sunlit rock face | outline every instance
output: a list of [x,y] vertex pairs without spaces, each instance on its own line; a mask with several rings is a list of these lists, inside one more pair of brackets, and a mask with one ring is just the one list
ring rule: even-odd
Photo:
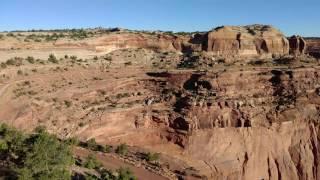
[[205,51],[211,52],[216,55],[229,56],[237,56],[235,55],[244,56],[248,56],[271,55],[285,55],[289,53],[289,43],[288,41],[281,32],[270,26],[256,25],[250,26],[243,26],[245,27],[237,26],[226,26],[218,28],[212,31],[208,32],[207,37],[207,43],[204,47]]

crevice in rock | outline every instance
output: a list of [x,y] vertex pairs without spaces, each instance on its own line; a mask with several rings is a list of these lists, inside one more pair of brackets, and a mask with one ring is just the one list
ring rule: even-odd
[[278,176],[278,180],[282,180],[281,170],[280,169],[279,164],[277,160],[275,160],[275,163],[277,168]]

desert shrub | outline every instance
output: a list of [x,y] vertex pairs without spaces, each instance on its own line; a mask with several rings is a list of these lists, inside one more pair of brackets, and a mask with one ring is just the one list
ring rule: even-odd
[[101,167],[102,166],[100,162],[98,161],[94,155],[90,154],[91,155],[88,155],[83,164],[83,166],[89,169],[97,169]]
[[76,59],[77,61],[77,56],[73,56],[75,55],[71,56],[70,55],[70,59],[75,61]]
[[70,31],[72,32],[71,33],[70,37],[73,39],[83,39],[88,37],[88,34],[85,30],[81,29],[74,29]]
[[86,143],[87,148],[88,148],[92,150],[96,150],[98,146],[98,145],[95,140],[96,139],[93,138],[89,139]]
[[70,138],[69,138],[65,140],[65,143],[69,145],[75,146],[79,144],[80,143],[79,140],[74,137]]
[[104,152],[106,153],[110,153],[112,150],[112,146],[108,145],[105,145]]
[[68,106],[68,108],[72,106],[72,102],[67,100],[64,101],[64,102],[66,106],[67,108]]
[[54,54],[50,54],[48,60],[49,62],[57,64],[58,62],[58,61],[55,55]]
[[64,58],[67,59],[70,57],[67,55],[65,55]]
[[1,63],[0,67],[1,65],[1,68],[5,69],[7,66],[5,63]]
[[22,64],[23,58],[19,57],[15,57],[10,59],[9,58],[6,62],[6,65],[17,66],[21,66]]
[[4,39],[4,35],[2,34],[0,34],[0,40]]
[[35,61],[34,57],[30,56],[29,55],[26,59],[29,63],[34,64],[35,62]]
[[149,162],[158,161],[160,157],[160,154],[158,153],[154,153],[148,152],[146,155],[146,160]]
[[19,75],[23,75],[23,71],[22,70],[18,70],[17,73]]
[[117,170],[118,174],[119,174],[117,178],[117,179],[122,180],[135,180],[137,179],[129,168],[121,168]]
[[10,59],[6,61],[6,65],[15,65],[15,61],[12,59]]
[[77,125],[80,127],[82,127],[86,125],[82,122],[81,122]]
[[126,144],[122,144],[117,147],[115,152],[118,154],[122,155],[126,155],[128,151],[128,146]]
[[[94,56],[93,60],[94,58],[94,60],[98,60],[98,56]],[[0,39],[1,39],[1,38],[0,37]]]
[[11,37],[15,37],[15,35],[11,32],[6,34],[8,35],[6,36]]

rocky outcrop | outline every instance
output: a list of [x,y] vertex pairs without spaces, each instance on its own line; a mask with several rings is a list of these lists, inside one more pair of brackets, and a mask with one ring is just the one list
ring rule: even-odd
[[306,42],[307,42],[306,53],[317,58],[320,58],[320,38],[305,38]]
[[250,56],[273,55],[283,55],[288,54],[289,50],[289,45],[288,41],[281,32],[275,29],[270,26],[256,25],[251,26],[243,26],[245,27],[237,26],[228,26],[217,28],[207,34],[207,41],[203,49],[216,55],[229,56]]
[[226,26],[217,28],[207,33],[197,34],[190,36],[183,36],[159,34],[155,35],[139,34],[121,34],[112,36],[108,36],[103,39],[101,39],[99,43],[92,44],[98,51],[109,50],[120,48],[143,48],[167,51],[177,51],[185,53],[188,53],[196,51],[204,51],[216,56],[231,57],[235,56],[242,57],[259,57],[283,55],[287,55],[289,52],[289,42],[281,32],[270,26],[256,25],[250,26]]
[[[73,40],[61,38],[56,41],[43,43],[39,44],[30,42],[12,42],[0,44],[1,47],[11,49],[11,47],[15,47],[19,49],[35,49],[39,50],[44,49],[85,49],[93,52],[97,54],[108,53],[116,50],[130,48],[141,48],[162,51],[171,51],[184,53],[201,52],[206,52],[212,56],[249,58],[247,57],[258,58],[263,58],[268,57],[281,56],[289,54],[289,41],[279,30],[267,25],[250,25],[248,26],[222,26],[208,32],[191,34],[186,34],[155,32],[145,32],[122,30],[116,29],[104,34],[85,39],[75,41]],[[305,43],[302,38],[298,37],[295,39],[292,38],[291,46],[292,45],[291,51],[294,53],[303,53]]]
[[306,46],[306,42],[302,37],[298,36],[293,36],[289,38],[290,50],[290,54],[295,55],[295,56],[305,54]]
[[[257,71],[244,71],[219,73],[186,73],[172,74],[168,73],[164,76],[156,76],[166,82],[169,90],[163,91],[163,95],[167,103],[172,105],[173,112],[166,118],[154,115],[158,122],[164,121],[168,122],[168,132],[165,136],[172,142],[184,148],[187,155],[198,160],[198,167],[211,179],[291,179],[316,180],[320,178],[320,167],[319,163],[320,153],[320,126],[319,117],[320,100],[319,91],[320,78],[318,73],[319,69],[310,68],[298,70],[273,69]],[[170,95],[175,97],[168,98]]]

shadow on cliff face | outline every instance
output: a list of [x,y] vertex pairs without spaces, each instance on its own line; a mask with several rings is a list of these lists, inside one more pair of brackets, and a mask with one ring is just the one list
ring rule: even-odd
[[166,72],[148,72],[146,73],[148,76],[155,77],[170,77],[170,74]]
[[188,131],[189,129],[189,125],[187,121],[183,118],[181,117],[179,117],[175,119],[171,125],[172,128],[182,130]]
[[292,71],[288,71],[284,72],[279,70],[271,70],[272,76],[273,77],[269,80],[272,84],[273,90],[273,95],[275,98],[274,103],[276,106],[276,110],[281,110],[282,107],[285,107],[291,105],[295,105],[296,100],[297,96],[297,91],[293,81],[293,75]]
[[196,91],[200,89],[198,88],[203,88],[209,90],[213,89],[212,88],[212,84],[211,86],[210,82],[204,80],[200,80],[201,74],[192,74],[189,80],[188,80],[184,83],[183,88],[190,91]]

